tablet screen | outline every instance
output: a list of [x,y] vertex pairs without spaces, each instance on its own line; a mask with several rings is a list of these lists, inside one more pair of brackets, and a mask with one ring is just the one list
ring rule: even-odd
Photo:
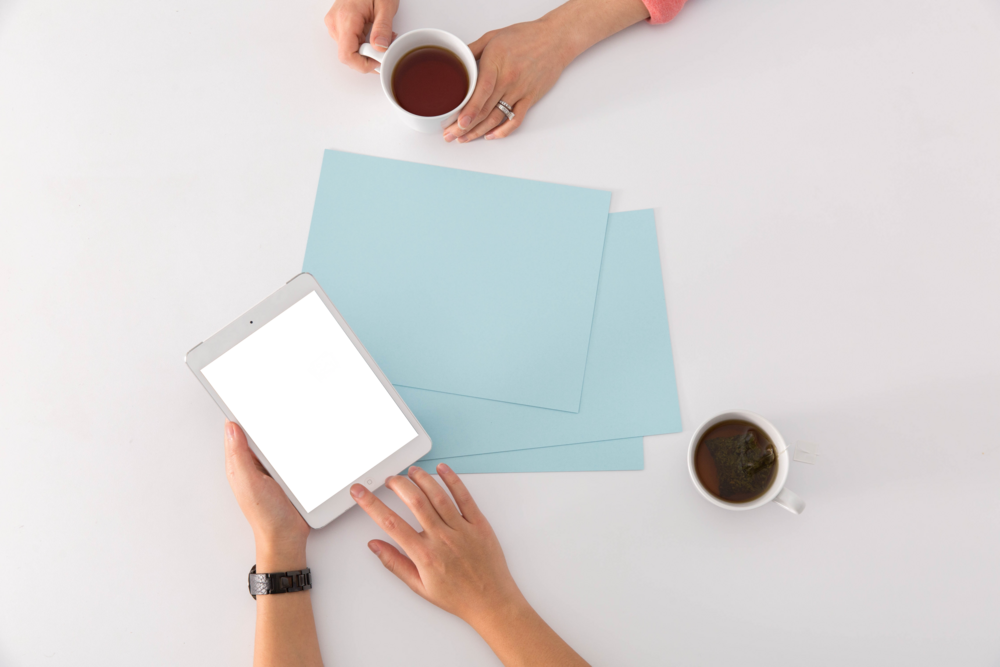
[[203,368],[201,371],[308,513],[411,441],[418,434],[315,291],[306,296]]

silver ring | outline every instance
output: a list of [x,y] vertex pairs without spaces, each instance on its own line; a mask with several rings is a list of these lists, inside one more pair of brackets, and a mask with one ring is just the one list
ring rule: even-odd
[[499,109],[504,113],[508,120],[514,120],[515,114],[507,103],[502,100],[498,102],[497,107]]

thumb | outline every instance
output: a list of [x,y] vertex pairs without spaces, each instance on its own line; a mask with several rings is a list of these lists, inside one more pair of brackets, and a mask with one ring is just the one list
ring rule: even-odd
[[382,540],[373,540],[368,543],[369,548],[379,559],[385,568],[391,572],[401,580],[412,590],[419,595],[424,596],[423,585],[418,571],[412,560],[401,553],[393,546]]
[[369,40],[371,44],[381,51],[385,51],[389,46],[393,38],[392,21],[398,7],[398,2],[391,0],[376,0],[375,5],[375,15]]
[[227,421],[225,425],[225,444],[227,473],[232,483],[238,479],[243,479],[256,468],[255,458],[248,446],[244,432],[238,424]]

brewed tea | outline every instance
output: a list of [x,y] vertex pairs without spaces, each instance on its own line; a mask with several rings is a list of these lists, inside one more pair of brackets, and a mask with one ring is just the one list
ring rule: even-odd
[[469,76],[465,66],[457,55],[446,49],[434,46],[426,46],[412,50],[401,57],[393,70],[391,82],[393,95],[398,104],[408,112],[421,116],[439,116],[454,110],[462,103],[469,89]]
[[733,503],[749,502],[762,496],[770,487],[777,473],[777,453],[773,443],[764,431],[754,424],[741,420],[727,420],[713,426],[704,433],[696,446],[695,455],[695,470],[703,486],[712,494],[722,500]]

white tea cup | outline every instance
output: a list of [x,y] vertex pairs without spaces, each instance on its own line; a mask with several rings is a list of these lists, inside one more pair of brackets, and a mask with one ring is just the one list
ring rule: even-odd
[[[359,50],[360,55],[376,60],[381,64],[374,70],[379,73],[382,89],[386,96],[393,105],[405,124],[418,131],[428,133],[438,133],[455,122],[459,112],[468,102],[476,86],[478,70],[476,61],[470,49],[462,40],[448,32],[436,29],[417,29],[396,37],[385,52],[378,51],[369,43],[362,44]],[[465,67],[469,78],[469,86],[466,96],[459,105],[449,112],[436,116],[421,116],[408,112],[399,105],[392,92],[392,76],[394,68],[401,58],[415,49],[428,46],[444,48],[457,56]]]
[[[688,454],[689,473],[696,489],[710,502],[720,507],[731,510],[749,510],[773,502],[795,514],[800,514],[805,508],[805,502],[796,494],[785,487],[790,465],[790,457],[786,443],[775,427],[760,415],[744,410],[733,410],[708,419],[696,430],[690,442]],[[712,427],[722,422],[732,420],[739,420],[751,423],[765,433],[774,445],[777,457],[777,470],[770,486],[764,494],[753,500],[746,502],[728,502],[712,494],[702,483],[697,474],[695,463],[695,455],[698,444],[704,434]]]

